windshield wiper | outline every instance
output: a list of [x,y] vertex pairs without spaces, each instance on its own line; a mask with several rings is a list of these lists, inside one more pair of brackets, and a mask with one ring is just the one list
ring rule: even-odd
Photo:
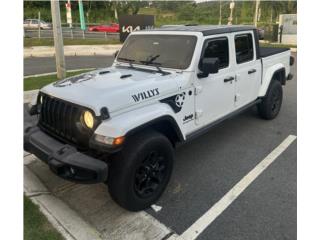
[[[153,62],[161,55],[155,55],[157,56],[150,57],[148,60],[144,61],[138,61],[141,63],[145,65],[152,65],[156,67],[157,68],[157,72],[161,73],[163,75],[167,75],[171,73],[163,71],[160,67],[161,65],[161,63]],[[136,62],[136,60],[122,57],[118,57],[117,59],[125,61],[129,64],[131,68],[135,69],[139,69],[135,67],[134,67],[132,63]]]
[[143,61],[139,61],[142,63],[146,65],[152,64],[158,57],[160,57],[159,53],[158,55],[152,56],[152,55],[148,57],[147,58],[147,59]]
[[[161,69],[158,65],[154,66],[157,68],[158,72],[162,74],[163,75],[167,75],[171,73],[167,72],[166,72]],[[161,64],[160,63],[160,65],[161,65]]]
[[142,59],[140,62],[141,63],[145,65],[152,65],[156,67],[159,73],[161,73],[163,75],[171,74],[169,73],[164,71],[159,67],[163,64],[155,62],[154,61],[159,57],[160,57],[159,53],[158,55],[152,56],[152,55],[148,57],[147,58],[147,59],[143,61]]
[[122,60],[129,62],[135,62],[135,60],[133,59],[126,58],[122,57],[118,57],[117,59]]
[[126,58],[122,57],[118,57],[117,60],[119,59],[120,60],[126,61],[130,66],[131,68],[135,68],[132,63],[136,61],[133,59]]
[[156,67],[157,68],[157,72],[161,73],[163,75],[167,75],[171,73],[169,72],[163,71],[161,67],[159,67],[163,64],[160,63],[154,62],[150,65]]

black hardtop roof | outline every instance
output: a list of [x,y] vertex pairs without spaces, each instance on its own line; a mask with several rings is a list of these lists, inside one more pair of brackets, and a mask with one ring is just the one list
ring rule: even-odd
[[240,31],[253,30],[257,28],[255,26],[245,25],[166,25],[168,26],[163,26],[159,28],[150,29],[144,30],[142,31],[176,31],[197,32],[201,32],[204,36],[216,34],[227,33],[236,32]]

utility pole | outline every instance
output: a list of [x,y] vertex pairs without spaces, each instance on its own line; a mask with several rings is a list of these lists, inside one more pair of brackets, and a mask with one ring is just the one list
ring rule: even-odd
[[259,13],[260,0],[256,0],[255,17],[254,15],[254,24],[257,28],[258,21]]
[[222,5],[221,0],[219,2],[219,25],[221,25],[222,19]]
[[56,63],[57,77],[58,79],[62,79],[66,77],[65,61],[63,44],[63,40],[61,24],[60,11],[59,1],[51,0],[51,7],[52,21],[53,27],[54,43],[55,49]]
[[235,3],[234,0],[232,0],[232,2],[230,4],[230,15],[228,21],[229,19],[228,24],[228,25],[232,25],[233,17],[233,11],[235,7]]
[[41,19],[41,13],[39,10],[38,15],[38,37],[40,40],[41,36],[41,21],[40,23]]
[[66,4],[65,3],[66,8],[66,12],[67,22],[69,24],[70,30],[72,27],[72,14],[71,10],[72,12],[71,6],[71,2],[72,1],[68,0]]

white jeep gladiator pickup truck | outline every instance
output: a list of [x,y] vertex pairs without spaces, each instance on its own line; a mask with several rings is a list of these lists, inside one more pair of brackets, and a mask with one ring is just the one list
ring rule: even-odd
[[282,101],[282,88],[291,77],[290,68],[294,61],[288,48],[260,48],[257,30],[251,26],[185,26],[181,25],[134,32],[125,41],[112,66],[58,81],[43,87],[29,108],[30,115],[38,115],[37,125],[25,124],[24,137],[24,148],[45,162],[55,174],[65,179],[81,183],[106,183],[113,199],[121,206],[132,211],[142,210],[156,202],[168,184],[173,167],[174,157],[174,148],[204,133],[222,121],[250,107],[257,105],[259,113],[263,119],[273,119],[279,114]]

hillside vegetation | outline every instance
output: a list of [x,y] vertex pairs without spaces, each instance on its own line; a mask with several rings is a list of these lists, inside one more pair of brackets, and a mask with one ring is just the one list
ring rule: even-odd
[[[109,1],[83,1],[86,22],[93,23],[105,24],[118,21],[117,16],[125,14],[148,14],[155,15],[155,22],[157,26],[165,24],[180,24],[184,23],[211,24],[218,24],[220,16],[220,2],[221,4],[221,24],[227,24],[230,13],[229,1],[219,1],[205,2],[197,4],[195,2],[167,1],[142,2],[134,1],[121,2]],[[261,1],[260,7],[261,13],[259,21],[261,25],[275,23],[278,19],[280,14],[288,14],[297,12],[297,1]],[[233,16],[233,24],[252,24],[255,10],[255,1],[236,1]],[[50,22],[51,20],[50,1],[24,1],[24,18],[38,18],[38,12],[41,12],[41,19]],[[75,24],[79,23],[79,7],[77,2],[72,2],[72,17]],[[61,1],[60,4],[62,22],[66,24],[66,16],[65,1]]]

